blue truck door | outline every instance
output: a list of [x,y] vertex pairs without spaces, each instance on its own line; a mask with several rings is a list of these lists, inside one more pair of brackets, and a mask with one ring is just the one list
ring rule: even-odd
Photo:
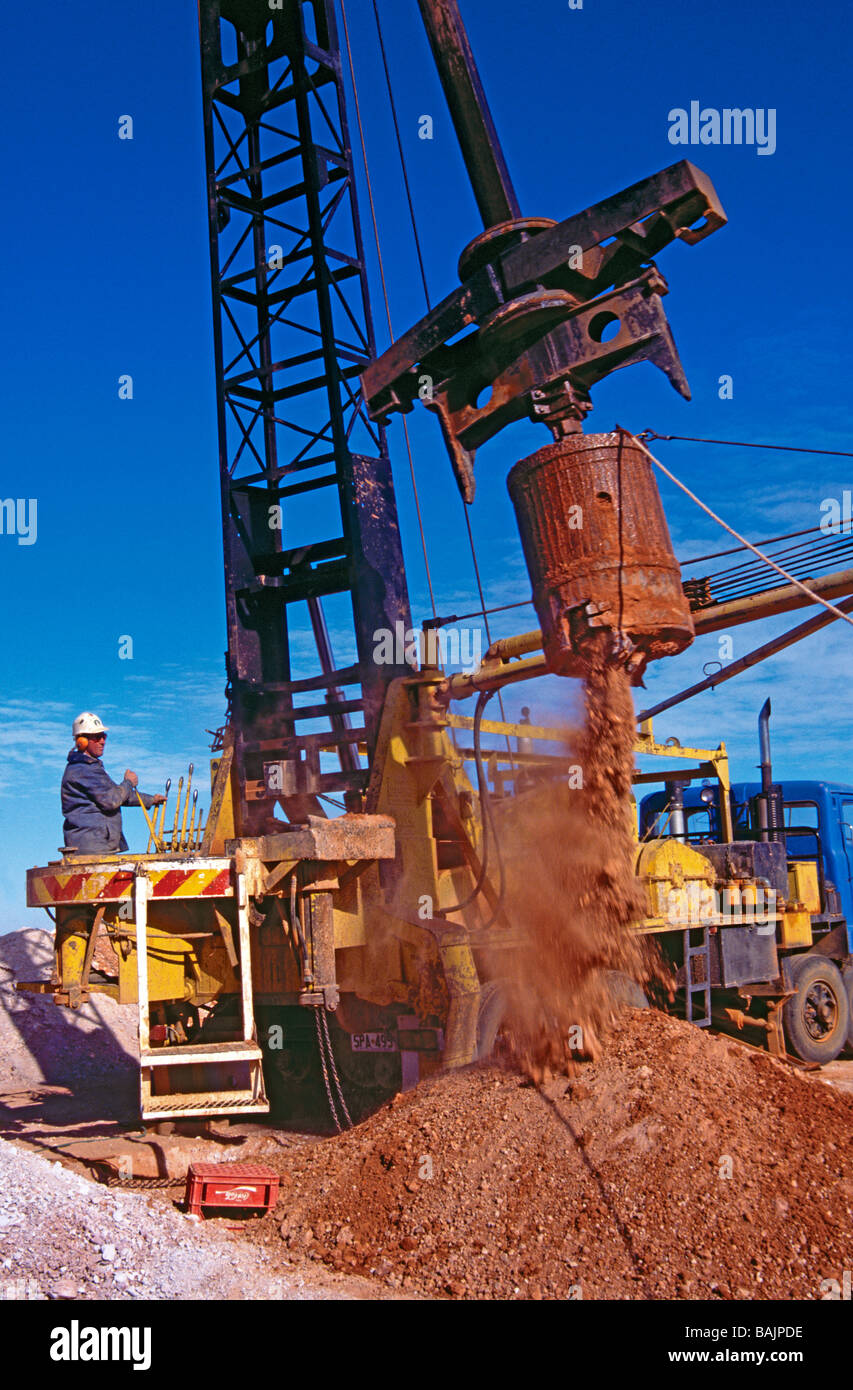
[[850,894],[853,887],[853,800],[846,799],[841,802],[841,825],[848,877],[847,892],[842,895],[848,903],[851,899]]

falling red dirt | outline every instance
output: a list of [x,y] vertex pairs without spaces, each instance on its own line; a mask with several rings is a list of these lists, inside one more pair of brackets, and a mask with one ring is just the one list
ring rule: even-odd
[[573,772],[562,785],[546,784],[508,808],[499,833],[506,870],[505,914],[524,944],[513,954],[509,970],[496,954],[493,966],[509,1002],[503,1044],[522,1071],[536,1081],[571,1070],[574,1055],[596,1056],[615,1018],[614,976],[624,989],[626,978],[642,984],[664,977],[653,946],[628,928],[644,915],[642,888],[634,873],[635,844],[629,812],[634,757],[635,717],[627,675],[599,658],[589,672],[585,690],[586,718],[583,731],[569,750]]

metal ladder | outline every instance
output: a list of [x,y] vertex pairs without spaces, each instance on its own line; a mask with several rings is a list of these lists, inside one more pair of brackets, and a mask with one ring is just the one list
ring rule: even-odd
[[[240,946],[241,1012],[241,1037],[224,1042],[152,1047],[150,1040],[150,1004],[148,990],[148,953],[147,930],[150,881],[144,872],[137,871],[134,878],[134,911],[136,931],[137,975],[139,1010],[140,1102],[142,1119],[157,1120],[217,1115],[265,1113],[270,1109],[263,1083],[262,1053],[255,1036],[248,909],[244,875],[236,875],[238,932]],[[156,1069],[170,1069],[186,1067],[216,1068],[209,1089],[188,1091],[152,1091]]]
[[[710,967],[709,929],[705,926],[684,929],[684,957],[686,1013],[687,1021],[701,1027],[708,1027],[711,1022],[711,992]],[[693,961],[701,961],[704,968],[701,972],[704,978],[694,983]],[[695,1011],[694,995],[699,993],[703,995],[704,1013],[700,1016]],[[691,938],[697,935],[701,936],[701,944],[694,944]]]

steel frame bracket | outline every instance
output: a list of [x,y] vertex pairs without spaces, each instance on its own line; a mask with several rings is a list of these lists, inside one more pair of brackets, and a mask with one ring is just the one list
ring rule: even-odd
[[[557,434],[578,425],[591,408],[590,388],[613,370],[644,360],[653,361],[686,399],[690,393],[660,298],[669,288],[651,258],[676,238],[693,245],[724,225],[727,220],[710,180],[688,161],[682,161],[555,225],[547,219],[513,219],[478,236],[460,256],[461,285],[363,371],[361,381],[370,418],[384,423],[394,411],[409,412],[417,399],[438,414],[461,493],[468,503],[474,496],[473,463],[476,449],[511,421],[526,417],[549,424]],[[619,324],[614,337],[603,337],[612,324]]]

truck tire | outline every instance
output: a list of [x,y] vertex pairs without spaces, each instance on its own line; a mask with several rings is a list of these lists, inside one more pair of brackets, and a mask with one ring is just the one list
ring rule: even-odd
[[853,963],[844,968],[842,975],[848,997],[850,1019],[848,1027],[847,1040],[847,1046],[849,1051],[853,1052]]
[[850,1025],[850,999],[840,972],[832,961],[820,955],[809,954],[796,958],[791,967],[792,983],[798,992],[783,1005],[783,1022],[790,1050],[803,1061],[824,1064],[834,1061],[847,1043]]

